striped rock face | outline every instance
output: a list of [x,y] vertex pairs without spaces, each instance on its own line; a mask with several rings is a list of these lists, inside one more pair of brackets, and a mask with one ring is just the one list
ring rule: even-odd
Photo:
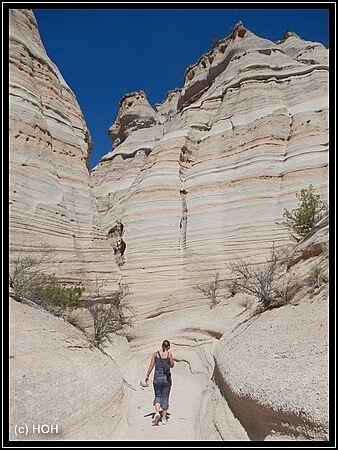
[[33,13],[28,10],[10,10],[10,224],[11,258],[24,255],[38,255],[43,245],[55,249],[53,259],[48,261],[53,272],[65,282],[84,284],[87,294],[115,290],[120,281],[127,283],[140,319],[169,311],[197,305],[205,300],[195,287],[212,279],[217,271],[222,279],[229,277],[229,263],[237,257],[265,259],[273,243],[278,247],[289,243],[289,234],[283,225],[283,210],[298,207],[296,193],[311,183],[324,200],[328,196],[328,50],[318,43],[304,41],[292,33],[287,33],[282,41],[275,43],[255,36],[239,22],[228,37],[221,40],[194,65],[187,68],[183,88],[170,91],[162,104],[151,107],[143,91],[128,93],[121,99],[119,115],[108,131],[113,143],[111,150],[92,171],[88,171],[88,159],[92,145],[90,134],[75,96],[43,48]]
[[64,282],[81,283],[89,289],[96,284],[96,278],[104,285],[108,280],[115,285],[119,278],[118,270],[114,261],[113,252],[105,234],[101,232],[100,219],[96,205],[96,200],[90,187],[90,176],[87,164],[92,144],[90,134],[75,96],[64,80],[58,69],[48,57],[40,39],[36,21],[32,12],[28,10],[10,10],[10,244],[12,260],[27,256],[39,258],[46,247],[54,250],[48,260],[48,268],[59,276]]
[[230,262],[237,257],[259,260],[266,258],[273,243],[278,247],[290,243],[290,236],[283,224],[283,210],[298,208],[297,192],[311,184],[323,200],[328,197],[328,50],[319,43],[305,41],[290,31],[277,43],[255,36],[239,22],[227,38],[219,40],[216,46],[186,70],[183,89],[170,91],[162,104],[151,107],[143,91],[128,94],[121,100],[119,115],[108,131],[113,141],[112,149],[92,171],[93,186],[104,229],[108,232],[116,223],[123,223],[123,239],[126,245],[121,271],[137,296],[137,304],[141,316],[152,317],[166,310],[173,310],[193,306],[201,300],[195,286],[211,280],[216,270],[226,279]]

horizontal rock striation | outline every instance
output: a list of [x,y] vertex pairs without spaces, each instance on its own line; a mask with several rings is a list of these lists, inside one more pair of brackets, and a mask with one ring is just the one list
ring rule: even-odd
[[107,232],[118,220],[124,224],[125,251],[123,273],[137,295],[135,302],[141,317],[152,317],[164,310],[185,308],[204,301],[194,288],[198,283],[210,280],[216,269],[226,278],[231,260],[240,256],[258,260],[264,258],[272,244],[282,246],[289,242],[289,235],[282,223],[283,208],[293,209],[298,206],[295,194],[312,183],[317,193],[326,200],[328,192],[328,53],[323,45],[304,41],[290,31],[277,43],[255,36],[239,22],[227,38],[219,40],[213,49],[186,70],[183,88],[169,92],[165,101],[152,109],[146,99],[143,91],[128,94],[120,102],[121,107],[116,120],[110,128],[110,134],[114,142],[111,152],[104,156],[92,172],[92,182],[104,228]]
[[112,249],[102,231],[95,197],[90,187],[90,176],[88,168],[88,160],[92,146],[90,134],[75,96],[64,80],[58,69],[48,57],[41,42],[33,12],[14,8],[10,13],[10,248],[11,260],[35,256],[38,261],[46,246],[55,249],[53,260],[47,261],[50,268],[63,282],[84,284],[87,292],[95,291],[97,278],[104,288],[109,282],[111,291],[120,277],[115,263]]

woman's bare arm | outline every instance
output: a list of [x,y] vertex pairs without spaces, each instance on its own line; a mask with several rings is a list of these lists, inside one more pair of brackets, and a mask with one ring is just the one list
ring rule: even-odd
[[170,367],[173,368],[175,363],[174,364],[174,360],[173,356],[171,352],[168,352],[169,360]]
[[150,374],[152,371],[155,365],[155,353],[153,353],[151,357],[149,365],[146,376],[145,381],[148,384]]

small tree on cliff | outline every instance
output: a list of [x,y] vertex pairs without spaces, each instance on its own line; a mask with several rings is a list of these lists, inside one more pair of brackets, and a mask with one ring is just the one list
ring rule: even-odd
[[326,201],[321,200],[319,195],[314,194],[314,189],[311,183],[308,188],[301,189],[301,192],[296,194],[296,198],[300,198],[298,208],[294,209],[290,211],[284,208],[283,216],[285,219],[283,223],[290,231],[292,239],[298,242],[309,233],[309,232],[318,221],[323,217],[325,212],[328,208],[328,205]]

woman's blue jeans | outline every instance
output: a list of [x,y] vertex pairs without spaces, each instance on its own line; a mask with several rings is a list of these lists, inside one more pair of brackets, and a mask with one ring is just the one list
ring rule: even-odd
[[153,404],[159,403],[161,408],[167,410],[168,410],[169,406],[169,396],[171,388],[172,383],[168,381],[166,376],[162,377],[160,377],[154,378],[153,384],[154,392],[155,395]]

